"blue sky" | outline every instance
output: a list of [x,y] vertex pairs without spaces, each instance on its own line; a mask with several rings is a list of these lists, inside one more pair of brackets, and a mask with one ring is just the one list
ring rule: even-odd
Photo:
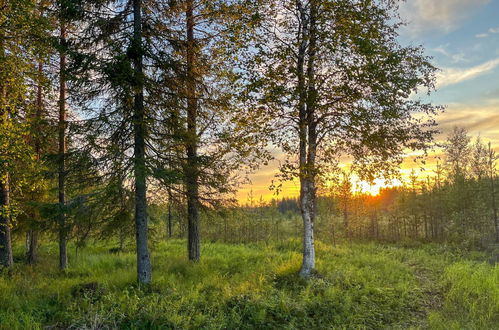
[[[437,118],[441,132],[436,138],[442,142],[455,125],[466,127],[472,136],[480,135],[485,142],[491,141],[494,147],[499,151],[499,0],[407,0],[401,5],[400,12],[402,18],[409,24],[401,31],[400,42],[405,45],[421,45],[426,49],[426,54],[433,57],[432,63],[439,68],[437,83],[437,91],[431,95],[431,102],[446,106],[446,111]],[[268,200],[272,195],[268,188],[277,171],[276,164],[271,164],[251,175],[252,183],[241,189],[238,196],[242,202],[251,189],[256,199],[262,195]],[[280,196],[297,196],[299,189],[297,183],[289,182],[284,185],[284,190]],[[404,177],[417,166],[409,156],[404,163],[402,172]],[[423,175],[431,174],[435,163],[430,160]],[[377,186],[384,186],[383,182]]]
[[401,8],[401,15],[409,23],[401,33],[401,43],[420,44],[424,46],[427,54],[433,57],[433,63],[441,70],[438,75],[437,90],[431,98],[434,103],[446,105],[448,110],[439,117],[442,131],[446,133],[456,125],[467,127],[471,135],[479,134],[486,140],[492,140],[497,147],[499,144],[499,0],[408,0]]

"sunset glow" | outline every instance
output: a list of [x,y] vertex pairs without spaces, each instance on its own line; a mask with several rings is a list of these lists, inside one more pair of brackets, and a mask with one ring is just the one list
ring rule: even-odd
[[381,189],[395,187],[403,184],[398,180],[392,180],[388,181],[381,179],[375,179],[373,183],[369,183],[365,181],[353,181],[353,192],[368,194],[374,196],[379,195]]

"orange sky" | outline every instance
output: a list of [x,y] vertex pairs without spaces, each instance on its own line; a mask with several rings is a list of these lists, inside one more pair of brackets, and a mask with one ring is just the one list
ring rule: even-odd
[[[456,108],[439,116],[439,129],[443,132],[436,136],[436,142],[444,142],[448,133],[457,125],[467,128],[473,142],[479,134],[483,143],[487,143],[491,141],[494,147],[498,152],[499,140],[499,113],[496,120],[494,113],[499,107],[499,103],[497,107],[490,108],[462,109]],[[262,197],[265,201],[269,201],[274,198],[279,199],[286,197],[297,197],[299,194],[299,184],[296,180],[292,182],[282,182],[282,189],[278,195],[270,189],[272,182],[278,182],[275,176],[278,172],[279,158],[260,169],[250,176],[251,184],[247,184],[241,187],[237,194],[237,198],[241,204],[246,203],[250,194],[252,194],[255,201]],[[401,181],[409,182],[409,178],[413,170],[420,180],[435,176],[437,161],[441,164],[445,161],[442,149],[437,149],[427,155],[425,164],[415,160],[415,154],[407,154],[400,168]],[[383,178],[376,179],[374,183],[370,184],[360,181],[354,177],[352,178],[353,190],[369,193],[374,195],[378,193],[380,188],[388,186]],[[402,183],[397,179],[393,179],[388,185],[399,185]],[[348,168],[348,163],[344,162],[339,165],[343,168]]]

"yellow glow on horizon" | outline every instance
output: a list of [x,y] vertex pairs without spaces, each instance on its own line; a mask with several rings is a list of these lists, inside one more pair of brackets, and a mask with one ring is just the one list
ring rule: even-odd
[[299,196],[300,187],[299,186],[299,182],[295,181],[286,182],[282,182],[282,185],[278,194],[277,195],[275,190],[270,190],[271,183],[274,176],[270,175],[266,181],[246,185],[239,189],[237,193],[236,198],[241,205],[248,204],[251,195],[254,202],[258,202],[261,198],[265,202],[269,202],[274,199],[279,200],[283,198],[295,198]]
[[363,193],[364,194],[368,194],[372,196],[377,196],[382,188],[389,188],[403,185],[401,181],[396,179],[387,181],[383,179],[375,179],[373,183],[369,183],[365,181],[352,181],[353,187],[353,192]]
[[[282,198],[295,198],[299,197],[299,184],[296,180],[291,182],[282,182],[281,193],[276,195],[275,192],[270,190],[268,185],[248,185],[242,189],[239,190],[236,197],[241,205],[248,204],[251,196],[254,202],[258,202],[261,198],[265,202],[269,202],[274,199],[279,200]],[[372,196],[376,196],[379,195],[381,189],[402,186],[403,183],[397,179],[386,180],[384,179],[376,179],[371,184],[365,181],[361,181],[356,177],[351,177],[352,190],[352,194],[368,194]]]

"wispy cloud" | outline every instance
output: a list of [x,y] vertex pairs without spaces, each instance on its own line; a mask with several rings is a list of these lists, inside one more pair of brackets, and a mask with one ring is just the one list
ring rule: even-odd
[[437,74],[437,87],[439,88],[460,83],[464,81],[470,80],[475,78],[479,76],[490,72],[496,68],[499,64],[499,57],[476,66],[468,68],[445,68]]
[[456,29],[462,21],[474,14],[476,10],[489,3],[491,0],[413,0],[402,3],[401,7],[401,16],[409,22],[406,32],[412,36],[416,36],[428,33],[433,31],[450,32]]
[[450,51],[448,49],[449,44],[444,44],[446,45],[441,45],[430,50],[434,51],[433,52],[441,54],[445,56],[450,59],[452,63],[455,63],[468,62],[468,60],[464,53],[462,51],[458,53],[453,53]]
[[474,135],[481,134],[488,139],[493,139],[495,144],[497,145],[499,141],[497,139],[499,132],[499,115],[498,111],[499,107],[499,102],[495,102],[485,105],[479,105],[467,106],[458,104],[450,105],[446,111],[438,117],[439,127],[444,134],[450,132],[454,126],[462,126],[468,129],[470,133]]
[[476,34],[475,37],[478,38],[485,38],[489,36],[489,34],[498,34],[499,32],[499,27],[495,27],[497,28],[490,28],[488,31],[488,33],[484,33]]

